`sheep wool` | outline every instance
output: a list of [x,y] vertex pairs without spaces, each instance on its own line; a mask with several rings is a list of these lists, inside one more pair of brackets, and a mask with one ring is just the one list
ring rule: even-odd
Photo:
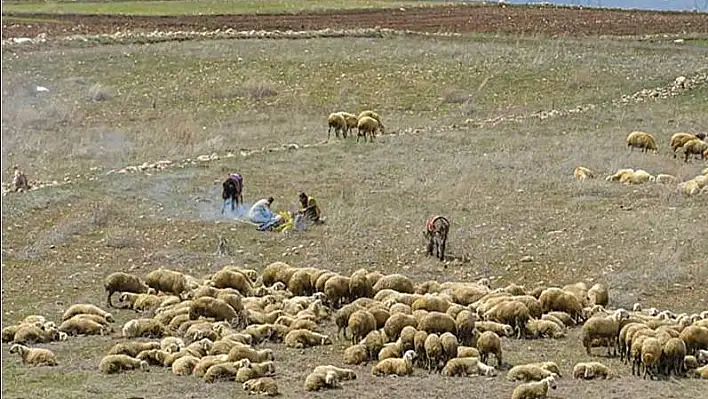
[[528,399],[547,398],[548,388],[556,389],[556,384],[554,376],[549,376],[540,381],[521,384],[514,389],[512,395],[512,399]]
[[9,351],[10,355],[16,353],[20,355],[23,365],[40,366],[57,366],[58,362],[54,353],[50,350],[42,348],[32,348],[19,344],[13,344]]
[[635,148],[640,148],[645,154],[648,150],[652,150],[654,153],[658,153],[658,149],[655,138],[651,134],[644,132],[638,131],[630,133],[627,137],[627,146],[632,150]]
[[416,356],[415,351],[409,350],[404,355],[402,359],[396,358],[391,358],[379,361],[377,364],[372,367],[372,375],[377,376],[393,375],[404,376],[412,375],[413,371],[413,362]]
[[246,391],[251,394],[258,394],[268,396],[275,396],[279,395],[278,387],[276,382],[273,378],[269,377],[264,377],[247,381],[242,384],[242,388]]
[[99,368],[103,374],[113,374],[125,371],[140,369],[144,371],[149,371],[149,367],[148,363],[123,354],[116,355],[110,355],[104,356],[100,362]]
[[595,178],[596,176],[594,172],[586,167],[579,166],[574,169],[573,175],[576,180],[583,180]]

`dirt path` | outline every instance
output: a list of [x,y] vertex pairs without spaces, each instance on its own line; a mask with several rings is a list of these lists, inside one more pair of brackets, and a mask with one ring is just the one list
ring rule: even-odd
[[[16,16],[31,19],[31,22],[3,23],[2,38],[31,37],[44,33],[51,36],[58,35],[111,33],[124,30],[141,31],[212,30],[229,28],[240,30],[309,30],[329,28],[368,28],[376,27],[433,32],[475,32],[531,35],[535,34],[579,36],[614,35],[636,35],[666,33],[708,33],[708,17],[704,14],[562,8],[550,6],[511,6],[503,7],[495,6],[465,6],[414,8],[403,10],[354,10],[319,13],[245,15],[171,16],[148,17],[144,16],[53,14],[3,14],[3,17]],[[43,18],[53,22],[40,22]]]

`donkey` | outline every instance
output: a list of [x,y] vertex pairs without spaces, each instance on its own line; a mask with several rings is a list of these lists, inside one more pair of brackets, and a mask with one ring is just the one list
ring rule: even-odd
[[447,238],[450,227],[450,223],[448,219],[443,216],[437,215],[429,218],[426,222],[424,233],[424,237],[427,241],[427,255],[429,256],[433,255],[433,249],[435,249],[435,257],[444,262],[444,256]]
[[238,173],[233,173],[222,184],[223,188],[222,197],[224,202],[223,203],[221,212],[223,215],[225,208],[227,199],[231,199],[231,210],[234,211],[237,206],[243,204],[243,198],[242,194],[243,186],[243,177]]

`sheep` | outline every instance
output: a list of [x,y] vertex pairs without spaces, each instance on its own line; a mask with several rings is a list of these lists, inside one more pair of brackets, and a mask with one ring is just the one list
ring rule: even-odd
[[655,178],[655,183],[664,184],[670,184],[677,183],[679,179],[675,176],[668,174],[658,174]]
[[344,116],[338,113],[331,113],[328,117],[328,141],[330,138],[332,129],[334,129],[336,138],[340,138],[339,137],[340,130],[344,138],[347,138],[348,126],[347,121]]
[[193,372],[200,359],[200,358],[195,356],[189,355],[185,355],[175,360],[172,364],[171,368],[174,375],[181,376],[187,376],[193,374]]
[[708,380],[708,364],[707,366],[703,366],[692,370],[690,371],[689,375],[695,378],[699,378],[704,380]]
[[359,269],[350,275],[349,286],[350,300],[354,301],[359,298],[373,298],[373,286],[367,277],[368,272],[364,269]]
[[286,346],[300,349],[314,346],[327,345],[331,345],[332,342],[329,336],[313,332],[308,330],[301,329],[299,330],[292,330],[286,335],[284,341]]
[[683,369],[687,371],[689,371],[697,369],[700,365],[696,357],[692,355],[688,355],[684,357],[683,365]]
[[447,361],[441,372],[443,376],[453,377],[458,376],[483,375],[488,377],[492,377],[496,375],[496,369],[481,362],[478,358],[470,357],[466,357],[464,358],[454,358]]
[[323,372],[321,373],[334,372],[337,376],[338,380],[342,381],[346,381],[355,380],[357,377],[356,373],[350,369],[341,368],[331,365],[321,365],[314,368],[313,372]]
[[359,119],[357,125],[357,142],[359,142],[360,137],[364,137],[365,143],[367,140],[367,134],[370,142],[373,142],[377,132],[381,126],[376,120],[370,117],[365,116],[365,117]]
[[539,297],[544,313],[551,311],[560,311],[567,312],[576,323],[583,319],[583,308],[576,296],[569,292],[556,288],[551,288],[543,291]]
[[670,143],[673,153],[673,157],[676,158],[676,151],[689,141],[696,139],[697,137],[696,135],[688,133],[677,133],[671,136]]
[[243,295],[250,295],[252,291],[253,287],[248,277],[244,274],[240,272],[237,272],[227,268],[223,268],[216,273],[210,279],[216,289],[231,288],[236,290]]
[[149,365],[164,366],[167,358],[172,354],[160,349],[151,349],[142,351],[135,356],[139,360],[146,361]]
[[391,313],[382,305],[380,306],[375,306],[368,309],[369,311],[374,317],[376,321],[376,329],[380,329],[384,327],[386,322],[390,317]]
[[127,307],[132,309],[137,312],[153,310],[160,306],[165,297],[152,294],[140,294],[125,292],[120,295],[119,302],[122,304],[128,303]]
[[346,348],[343,353],[343,363],[345,364],[358,365],[367,363],[370,358],[370,353],[368,349],[365,345],[361,344],[356,344],[358,345],[353,345]]
[[186,276],[179,272],[172,270],[163,268],[159,268],[147,274],[145,281],[146,284],[157,292],[163,292],[180,296],[188,291],[189,285]]
[[694,325],[685,328],[680,334],[678,338],[682,339],[686,344],[687,350],[687,354],[692,355],[696,353],[700,349],[708,349],[708,328]]
[[571,327],[575,325],[576,324],[572,318],[568,313],[561,311],[552,311],[544,314],[544,316],[547,315],[553,317],[562,322],[563,325],[567,327]]
[[456,327],[456,334],[462,344],[467,345],[473,345],[474,333],[475,328],[476,318],[475,314],[469,310],[466,309],[459,312],[456,317],[455,321]]
[[105,374],[113,374],[125,371],[139,369],[145,371],[149,371],[149,366],[147,362],[142,360],[139,360],[129,356],[121,354],[117,354],[115,355],[107,355],[102,358],[99,364],[100,371]]
[[232,362],[228,362],[228,356],[224,355],[219,355],[217,356],[208,356],[199,360],[193,369],[192,373],[194,376],[203,378],[206,383],[213,383],[217,381],[224,380],[231,381],[235,380],[239,371],[247,361]]
[[489,321],[479,321],[475,323],[475,329],[482,333],[490,331],[500,336],[512,337],[514,333],[514,329],[510,325]]
[[609,294],[607,289],[604,285],[600,283],[596,283],[587,291],[587,295],[589,299],[589,305],[596,305],[607,306],[609,302]]
[[416,357],[416,353],[412,350],[408,350],[403,356],[403,358],[391,358],[382,360],[372,367],[372,375],[377,376],[393,375],[400,376],[408,376],[413,374],[413,362]]
[[533,338],[546,337],[557,339],[565,337],[566,333],[560,325],[555,322],[549,320],[537,319],[533,319],[528,321],[526,325],[526,335]]
[[58,330],[72,336],[77,335],[105,335],[109,334],[111,329],[109,327],[86,318],[77,317],[73,317],[61,323]]
[[545,361],[543,362],[530,363],[526,365],[532,366],[531,365],[539,367],[543,369],[551,372],[555,374],[559,377],[562,377],[560,370],[557,364],[557,363],[550,361]]
[[58,340],[65,340],[66,334],[54,328],[46,330],[35,325],[21,325],[20,327],[15,333],[12,340],[13,343],[27,345],[27,344],[42,343],[46,343]]
[[357,127],[358,123],[358,116],[347,112],[343,112],[341,111],[337,113],[343,116],[346,122],[348,132],[351,132],[351,130]]
[[619,182],[622,184],[643,184],[647,182],[654,182],[656,178],[652,175],[645,171],[640,169],[638,169],[631,174],[627,174],[623,175]]
[[268,396],[278,396],[279,394],[278,387],[276,382],[273,378],[269,377],[264,377],[260,378],[254,379],[244,382],[241,387],[250,394],[258,394]]
[[673,370],[674,375],[679,375],[683,370],[683,365],[687,350],[685,342],[678,338],[671,338],[663,345],[661,363],[663,363],[665,367],[665,373],[669,376]]
[[160,338],[167,333],[166,327],[157,320],[146,318],[140,318],[131,320],[125,323],[122,328],[122,334],[124,338],[145,337],[149,337]]
[[411,280],[407,277],[403,275],[399,274],[392,274],[388,275],[385,275],[378,280],[373,286],[373,290],[375,294],[385,289],[393,290],[399,293],[413,294],[415,290],[414,286]]
[[490,353],[494,355],[497,361],[497,365],[499,368],[502,364],[502,354],[501,341],[499,337],[495,332],[487,331],[481,334],[477,342],[477,348],[480,354],[480,358],[486,365]]
[[700,155],[701,159],[705,159],[705,154],[708,149],[708,143],[702,140],[698,139],[694,139],[687,142],[683,145],[684,158],[684,162],[688,162],[689,157],[692,155]]
[[385,132],[385,128],[382,122],[382,120],[379,114],[373,111],[369,110],[366,110],[359,113],[358,118],[360,120],[365,117],[369,117],[377,121],[383,135]]
[[329,371],[324,373],[320,372],[313,372],[309,374],[306,378],[304,383],[304,387],[306,391],[318,391],[325,388],[331,389],[340,388],[339,380],[336,373],[333,371]]
[[57,366],[58,362],[55,355],[51,350],[42,348],[32,348],[19,344],[13,344],[10,348],[9,353],[12,354],[17,353],[21,356],[23,365],[42,366]]
[[434,333],[430,333],[427,337],[425,341],[424,346],[426,358],[426,365],[429,372],[434,370],[438,370],[445,364],[444,360],[445,356],[445,352],[441,341],[439,336]]
[[328,279],[324,285],[324,293],[327,301],[331,307],[338,308],[342,305],[344,301],[349,299],[350,296],[349,291],[349,278],[337,275]]
[[655,141],[654,137],[650,134],[645,132],[636,131],[630,133],[627,137],[627,147],[629,147],[631,152],[635,148],[640,148],[645,154],[648,150],[652,150],[654,153],[658,153],[658,148]]
[[179,350],[183,349],[185,345],[184,341],[180,338],[176,337],[164,337],[160,342],[160,349],[170,353],[178,352]]
[[376,320],[372,314],[365,310],[357,310],[350,315],[348,322],[348,327],[352,334],[352,344],[355,344],[360,341],[370,332],[376,330]]
[[88,304],[74,304],[67,309],[63,314],[62,321],[65,321],[69,319],[78,314],[93,314],[101,316],[111,323],[115,322],[113,316],[109,313],[105,311],[94,305]]
[[562,329],[563,329],[567,326],[561,320],[554,316],[549,314],[545,314],[541,316],[541,320],[551,321],[552,322],[556,324]]
[[238,370],[236,377],[236,382],[242,383],[248,380],[259,378],[275,374],[275,366],[273,362],[269,361],[258,363],[254,363],[247,361],[245,365]]
[[599,362],[587,362],[585,363],[579,363],[574,366],[573,371],[573,379],[596,379],[598,378],[609,379],[616,377],[616,374],[607,366]]
[[379,361],[384,359],[391,358],[399,358],[404,352],[402,343],[401,343],[400,339],[392,343],[385,344],[376,356],[371,357],[379,360]]
[[400,335],[398,339],[400,341],[402,353],[407,350],[414,349],[415,340],[415,336],[418,331],[415,327],[409,326],[405,326],[401,331]]
[[510,381],[515,381],[519,380],[528,381],[539,381],[547,377],[552,375],[557,377],[558,375],[553,372],[534,364],[527,364],[523,365],[518,365],[511,368],[507,373],[506,378]]
[[213,318],[218,321],[226,321],[234,325],[238,325],[240,317],[238,313],[227,303],[223,300],[210,297],[202,297],[193,301],[192,305],[190,306],[189,315],[190,320],[196,320],[201,316],[209,318]]
[[242,359],[247,359],[251,362],[255,363],[264,362],[270,360],[275,360],[274,358],[273,351],[269,349],[256,350],[252,348],[243,346],[236,346],[230,350],[228,356],[228,361],[233,362],[238,361]]
[[427,363],[427,357],[425,347],[425,343],[428,337],[428,333],[424,331],[416,331],[414,338],[414,348],[413,348],[417,355],[416,360],[416,364],[422,365]]
[[547,393],[549,388],[556,389],[555,377],[551,376],[548,376],[539,381],[526,383],[518,385],[512,392],[512,399],[528,399],[547,398]]
[[122,272],[116,272],[108,275],[104,280],[104,288],[107,294],[107,307],[113,307],[111,300],[113,293],[118,292],[143,293],[148,293],[149,286],[140,278],[134,275]]
[[517,338],[521,338],[525,332],[527,323],[530,318],[530,311],[523,303],[516,301],[508,301],[499,303],[484,313],[484,319],[507,324],[512,326],[517,333]]
[[[202,357],[196,365],[193,371],[193,375],[200,378],[204,377],[207,372],[211,367],[215,365],[224,363],[228,363],[228,354],[219,354],[215,355],[210,355]],[[235,378],[235,371],[233,375]]]
[[645,379],[648,373],[650,377],[658,375],[660,358],[662,353],[662,347],[660,343],[656,338],[648,337],[643,342],[641,348],[641,359],[644,369],[643,378]]
[[396,339],[400,335],[400,331],[406,326],[410,326],[418,328],[418,322],[414,316],[401,313],[397,313],[392,315],[386,322],[382,330],[389,339]]
[[609,175],[604,179],[607,181],[619,181],[627,178],[624,176],[631,176],[634,172],[634,170],[630,168],[626,168],[628,169],[620,169],[616,171],[613,175]]
[[582,341],[588,355],[591,353],[591,345],[594,340],[603,340],[607,343],[608,353],[608,357],[612,349],[613,356],[617,354],[617,349],[619,342],[618,337],[620,333],[620,322],[630,316],[625,310],[617,310],[610,316],[596,316],[589,319],[583,324],[581,336],[582,336]]
[[577,166],[574,170],[573,174],[575,178],[575,179],[580,180],[591,179],[596,177],[595,173],[591,170],[587,168],[581,166]]
[[118,343],[111,347],[107,354],[110,355],[117,355],[121,354],[126,355],[132,357],[136,357],[140,353],[144,351],[161,349],[161,346],[159,342],[151,342],[129,341]]
[[457,327],[455,320],[452,317],[445,313],[437,312],[429,312],[422,318],[418,324],[417,329],[425,331],[429,333],[434,333],[441,334],[447,332],[456,333]]
[[464,346],[458,346],[457,351],[457,356],[455,357],[462,358],[473,357],[478,358],[480,357],[479,352],[476,348],[472,347]]

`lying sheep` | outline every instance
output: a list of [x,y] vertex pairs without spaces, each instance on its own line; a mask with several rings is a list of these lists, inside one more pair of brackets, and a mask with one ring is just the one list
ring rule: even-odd
[[233,362],[238,361],[242,359],[247,359],[253,363],[258,363],[267,361],[271,360],[271,361],[275,360],[273,352],[271,349],[267,349],[257,350],[249,347],[241,346],[236,346],[229,351],[228,357],[228,361]]
[[343,356],[343,363],[345,364],[358,365],[367,363],[370,358],[369,350],[364,344],[358,344],[347,347],[344,351]]
[[610,368],[603,364],[599,362],[587,362],[576,364],[573,369],[573,378],[576,379],[598,379],[596,378],[610,379],[614,377],[615,375]]
[[136,357],[139,360],[146,361],[150,365],[160,366],[164,366],[167,360],[171,353],[165,351],[160,349],[151,349],[140,352]]
[[[223,356],[205,363],[203,358],[194,366],[193,374],[198,377],[201,375],[206,383],[214,383],[218,381],[235,381],[239,372],[246,364],[250,364],[246,358],[246,361],[232,362],[224,361]],[[212,363],[205,371],[201,371],[210,363]]]
[[263,377],[273,375],[275,372],[275,365],[273,361],[269,361],[258,363],[252,363],[247,361],[244,366],[239,369],[236,376],[236,382],[242,383],[249,380]]
[[88,304],[74,304],[67,309],[63,314],[62,321],[65,321],[73,317],[78,314],[93,314],[101,316],[111,323],[115,322],[113,316],[109,313],[105,311],[94,305]]
[[332,371],[329,371],[324,373],[320,372],[313,372],[309,374],[306,378],[304,383],[304,387],[306,391],[318,391],[322,389],[333,389],[340,388],[339,380],[336,373]]
[[46,343],[59,340],[65,340],[67,334],[54,328],[46,330],[35,325],[21,325],[16,331],[13,337],[12,342],[17,344],[21,344],[25,345],[39,343]]
[[156,338],[160,338],[167,333],[165,326],[155,319],[143,318],[131,320],[125,323],[122,329],[122,334],[124,338],[147,337]]
[[521,384],[514,389],[512,395],[512,399],[530,399],[547,398],[548,388],[556,389],[556,384],[554,376],[549,376],[537,382],[530,382]]
[[631,152],[635,148],[640,148],[645,154],[648,150],[652,150],[655,154],[659,151],[654,138],[651,134],[644,132],[636,131],[629,134],[626,139],[627,143],[627,147],[629,147]]
[[479,352],[476,348],[465,346],[458,346],[458,350],[457,355],[458,358],[462,358],[473,357],[478,358],[480,357]]
[[328,141],[330,138],[332,129],[334,129],[336,138],[338,138],[341,131],[344,138],[347,138],[348,126],[347,122],[344,116],[338,113],[331,113],[328,117]]
[[670,184],[677,183],[679,179],[675,176],[668,174],[658,174],[655,179],[655,182],[661,184]]
[[510,325],[489,321],[479,321],[475,323],[475,329],[481,333],[488,332],[493,332],[499,336],[508,337],[512,337],[514,334],[514,329]]
[[164,337],[160,342],[160,349],[161,349],[169,353],[177,352],[185,347],[185,343],[181,338],[175,337]]
[[111,347],[107,354],[110,355],[114,355],[123,354],[132,357],[136,357],[140,353],[144,351],[160,349],[161,347],[159,342],[126,341],[118,343]]
[[125,371],[138,369],[138,368],[144,371],[149,371],[149,366],[146,361],[142,361],[126,355],[119,354],[117,355],[110,355],[104,356],[100,362],[99,367],[100,371],[105,374],[113,374]]
[[185,376],[192,375],[194,370],[200,359],[200,358],[195,356],[189,355],[184,355],[173,361],[172,366],[171,366],[173,374],[179,376]]
[[23,365],[40,366],[57,366],[58,364],[55,354],[50,350],[42,348],[32,348],[19,344],[13,344],[10,348],[9,353],[12,354],[16,353],[21,356]]
[[213,275],[210,279],[216,289],[231,288],[237,290],[240,294],[248,296],[251,295],[253,288],[249,278],[243,273],[224,268]]
[[287,347],[298,348],[298,349],[324,345],[331,345],[332,343],[331,339],[326,335],[320,334],[308,330],[300,329],[290,331],[285,337],[284,342]]
[[192,374],[196,377],[203,378],[206,373],[211,367],[215,365],[224,363],[228,363],[228,354],[221,354],[217,355],[208,355],[201,358],[195,367]]
[[104,288],[107,294],[107,303],[108,307],[113,307],[111,300],[113,293],[118,292],[143,293],[148,293],[149,288],[142,279],[134,275],[122,272],[116,272],[108,275],[104,280]]
[[357,377],[356,373],[351,369],[341,368],[331,365],[320,365],[315,368],[312,372],[323,372],[321,373],[334,372],[337,376],[340,381],[346,381],[355,380]]
[[489,377],[492,377],[496,375],[496,369],[481,362],[478,358],[470,357],[465,357],[463,358],[454,358],[447,361],[441,372],[442,376],[453,377],[459,376],[461,377],[477,375],[481,375]]
[[622,184],[643,184],[649,182],[654,182],[656,178],[652,175],[645,171],[640,169],[639,169],[630,174],[629,173],[625,174],[621,177],[619,182]]
[[380,128],[380,124],[374,119],[370,117],[366,116],[358,119],[357,130],[357,142],[359,142],[360,137],[364,137],[365,143],[367,140],[367,136],[369,137],[369,141],[373,142],[377,132]]
[[684,157],[684,162],[688,162],[689,157],[692,155],[699,155],[701,159],[705,159],[705,154],[708,150],[708,143],[702,140],[698,139],[694,139],[685,143],[682,148],[684,153],[685,159]]
[[61,323],[58,330],[71,336],[82,335],[108,335],[111,329],[104,325],[86,318],[77,317],[73,317]]
[[566,333],[560,325],[553,321],[540,319],[532,319],[527,322],[526,327],[526,336],[533,338],[545,337],[557,339],[565,337]]
[[393,375],[400,376],[405,376],[412,375],[413,371],[413,362],[417,354],[413,350],[409,350],[404,354],[402,359],[396,358],[391,358],[380,361],[372,367],[372,375],[377,376]]
[[141,312],[153,310],[160,306],[165,297],[152,294],[139,294],[126,292],[121,294],[119,301],[122,304],[127,304],[127,306],[123,305],[120,307],[129,308],[137,312]]
[[481,334],[477,342],[477,348],[480,354],[480,358],[486,365],[490,353],[494,355],[497,361],[497,366],[500,367],[502,366],[502,356],[501,341],[498,335],[491,331],[487,331]]
[[634,170],[630,168],[625,168],[627,169],[620,169],[616,171],[613,175],[609,175],[604,179],[607,181],[619,181],[627,178],[624,176],[631,176],[634,172]]
[[226,321],[233,325],[239,325],[239,314],[227,303],[223,300],[210,297],[202,297],[193,301],[192,305],[190,306],[189,315],[190,320],[195,320],[202,316],[206,318],[212,318],[218,321]]
[[704,380],[708,380],[708,364],[707,366],[703,366],[692,370],[688,373],[688,375],[694,378],[699,378]]
[[276,381],[270,377],[264,377],[262,378],[254,379],[247,381],[242,384],[242,388],[250,394],[258,394],[268,396],[275,396],[279,395],[279,393]]
[[573,174],[575,178],[575,179],[580,180],[591,179],[596,177],[595,173],[591,170],[587,168],[581,166],[577,166],[574,170]]
[[508,372],[506,378],[511,381],[515,381],[519,380],[526,381],[539,381],[547,377],[552,375],[558,378],[558,375],[553,372],[534,364],[528,364],[524,365],[520,365],[512,367]]
[[176,295],[181,297],[181,295],[189,290],[189,285],[186,276],[179,272],[173,270],[162,268],[151,271],[146,277],[145,283],[152,288],[158,293],[163,292]]

